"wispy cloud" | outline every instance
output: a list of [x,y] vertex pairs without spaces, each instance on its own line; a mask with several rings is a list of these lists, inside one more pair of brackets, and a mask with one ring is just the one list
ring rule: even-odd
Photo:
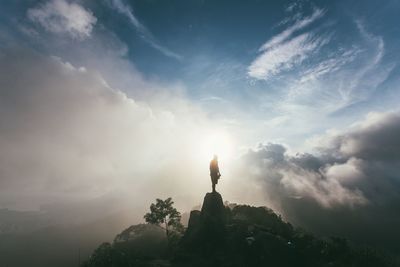
[[97,21],[96,17],[88,10],[76,3],[70,3],[64,0],[53,0],[33,8],[29,9],[27,13],[29,19],[39,24],[48,31],[55,33],[67,33],[72,37],[78,39],[84,39],[90,36],[94,25]]
[[146,26],[141,23],[134,14],[132,8],[126,4],[121,0],[109,0],[110,6],[118,12],[123,15],[127,17],[130,22],[142,37],[144,41],[148,43],[150,46],[159,51],[166,56],[180,60],[182,59],[182,56],[161,45],[152,33],[148,30]]
[[362,50],[357,47],[352,47],[351,49],[339,51],[329,58],[318,63],[314,66],[307,68],[301,73],[299,81],[301,83],[305,83],[310,81],[315,80],[326,74],[334,72],[339,70],[348,63],[354,61],[357,56]]
[[[314,23],[319,22],[325,12],[314,12],[301,25],[308,25],[297,31],[302,26],[286,26],[287,30],[273,37],[260,47],[260,53],[247,68],[247,73],[253,81],[260,80],[268,81],[268,88],[262,101],[263,109],[275,112],[274,116],[283,116],[288,117],[279,128],[289,130],[296,126],[296,137],[282,140],[290,143],[297,138],[302,138],[306,135],[330,126],[331,123],[339,124],[345,121],[349,123],[357,119],[365,109],[380,104],[373,97],[392,72],[396,64],[385,59],[385,40],[378,34],[370,32],[367,24],[362,21],[357,21],[347,30],[353,33],[353,38],[341,39],[343,33],[331,26],[336,22],[329,17],[324,20],[333,22],[314,29],[310,18],[314,16]],[[332,122],[331,118],[344,115],[347,117],[340,122]]]
[[316,37],[311,33],[304,33],[293,38],[292,39],[293,34],[309,25],[316,20],[320,18],[324,15],[325,11],[316,7],[311,15],[298,20],[291,26],[282,32],[273,37],[259,48],[260,55],[254,60],[248,68],[248,75],[251,77],[262,80],[266,80],[284,70],[289,70],[295,65],[302,62],[309,55],[328,42],[330,38],[320,38]]
[[317,116],[324,116],[341,112],[352,106],[365,101],[370,101],[373,94],[388,77],[395,65],[382,61],[385,53],[385,44],[382,37],[371,33],[367,31],[365,26],[361,21],[356,21],[356,25],[360,36],[358,36],[357,42],[350,45],[337,48],[333,46],[325,52],[321,58],[315,57],[315,59],[299,67],[298,71],[289,75],[286,83],[284,96],[279,104],[280,109],[291,114],[303,114],[316,109],[319,110]]
[[251,77],[262,80],[266,80],[282,71],[291,69],[295,65],[300,63],[319,48],[324,45],[329,41],[329,38],[319,38],[310,33],[304,33],[290,40],[265,51],[251,63],[248,69],[248,73]]
[[381,83],[386,79],[392,68],[393,67],[385,68],[379,67],[385,52],[385,45],[382,37],[368,32],[365,28],[364,24],[357,19],[356,24],[358,29],[365,42],[369,52],[362,67],[357,72],[353,73],[351,81],[347,86],[341,88],[340,92],[343,98],[347,100],[348,104],[351,104],[356,101],[363,100]]
[[302,29],[309,25],[316,20],[324,15],[325,11],[318,8],[314,10],[313,14],[307,17],[305,17],[295,22],[295,24],[285,30],[277,35],[276,35],[263,45],[259,50],[260,51],[264,51],[273,47],[274,46],[278,45],[289,38],[291,35],[297,31]]

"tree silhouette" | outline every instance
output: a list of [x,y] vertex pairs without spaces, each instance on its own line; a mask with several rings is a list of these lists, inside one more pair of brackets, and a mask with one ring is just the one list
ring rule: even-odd
[[177,209],[173,207],[174,202],[173,202],[171,196],[165,200],[160,199],[156,199],[156,203],[152,203],[150,207],[150,212],[145,214],[144,218],[147,223],[159,225],[161,227],[165,229],[168,240],[173,233],[182,233],[184,229],[180,221],[182,215],[177,210]]

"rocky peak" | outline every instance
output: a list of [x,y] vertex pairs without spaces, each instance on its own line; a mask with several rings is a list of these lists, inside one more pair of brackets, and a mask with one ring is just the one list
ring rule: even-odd
[[222,196],[217,192],[212,192],[205,195],[201,211],[201,215],[203,222],[213,223],[218,224],[225,224],[226,218],[225,205],[224,207]]

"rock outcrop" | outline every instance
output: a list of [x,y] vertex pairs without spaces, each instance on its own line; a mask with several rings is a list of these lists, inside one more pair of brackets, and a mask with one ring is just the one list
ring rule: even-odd
[[226,222],[226,218],[225,205],[224,207],[222,196],[217,192],[210,192],[212,193],[207,193],[204,199],[201,211],[201,216],[203,223],[211,224],[217,226],[224,225]]
[[187,230],[182,240],[182,242],[186,248],[192,251],[200,252],[208,254],[219,250],[219,247],[224,247],[227,215],[227,210],[223,203],[222,196],[217,192],[213,192],[211,193],[207,193],[204,199],[201,211],[195,210],[191,212]]

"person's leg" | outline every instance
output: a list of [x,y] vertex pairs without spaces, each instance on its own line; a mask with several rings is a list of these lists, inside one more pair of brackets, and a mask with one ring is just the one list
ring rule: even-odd
[[215,176],[216,175],[211,175],[212,188],[212,192],[215,192],[215,186],[217,182],[217,180]]

